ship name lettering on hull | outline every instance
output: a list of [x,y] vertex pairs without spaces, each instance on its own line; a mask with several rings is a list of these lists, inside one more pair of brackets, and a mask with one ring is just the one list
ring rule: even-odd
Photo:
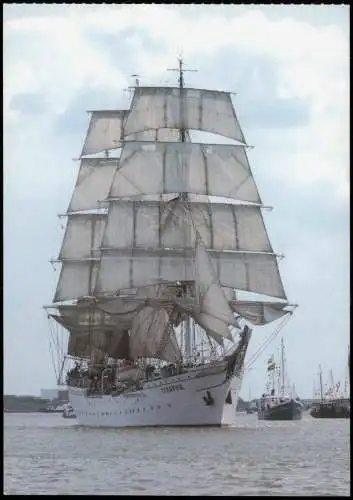
[[175,384],[169,385],[165,387],[162,387],[161,390],[163,393],[167,393],[177,391],[184,390],[184,386],[180,383],[179,384]]

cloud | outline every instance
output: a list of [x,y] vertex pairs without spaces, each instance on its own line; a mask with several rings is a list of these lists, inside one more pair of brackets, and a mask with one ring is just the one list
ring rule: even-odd
[[20,61],[12,58],[10,50],[5,50],[5,61],[6,75],[4,83],[5,107],[17,93],[32,91],[41,93],[50,105],[51,113],[59,113],[64,111],[77,92],[81,91],[87,85],[118,89],[126,84],[125,78],[118,70],[111,67],[109,58],[104,53],[97,50],[89,40],[81,31],[76,23],[67,18],[61,17],[47,18],[44,23],[38,16],[33,18],[12,20],[5,23],[4,37],[5,47],[9,38],[14,37],[15,43],[19,43],[23,49]]
[[[52,113],[65,116],[69,109],[76,110],[75,103],[88,87],[97,93],[105,90],[106,95],[112,95],[128,85],[127,75],[138,71],[142,76],[142,81],[157,83],[171,76],[164,71],[171,65],[178,50],[183,49],[186,60],[192,65],[200,60],[207,69],[209,86],[213,85],[212,68],[217,69],[217,60],[222,51],[226,51],[228,58],[227,74],[223,68],[220,78],[225,83],[232,82],[239,94],[237,101],[245,100],[242,107],[251,125],[257,117],[259,127],[291,127],[290,132],[278,131],[276,139],[279,151],[270,162],[280,176],[287,179],[294,174],[293,182],[310,185],[318,181],[331,183],[334,195],[347,199],[348,191],[348,107],[348,69],[349,59],[348,38],[342,29],[335,25],[317,26],[288,17],[271,20],[264,10],[215,8],[172,8],[168,6],[152,5],[114,6],[104,5],[76,6],[52,10],[53,14],[44,19],[37,15],[5,21],[5,70],[4,87],[6,116],[19,117],[18,96],[16,105],[15,95],[40,94]],[[8,57],[13,44],[20,44],[23,53],[16,58]],[[199,73],[197,82],[204,80]],[[181,46],[179,33],[183,33]]]
[[17,94],[12,97],[10,104],[10,109],[19,112],[23,114],[39,114],[43,113],[46,109],[45,102],[42,97],[40,93],[20,93],[22,94]]
[[57,115],[53,122],[53,132],[57,135],[61,135],[78,134],[78,140],[82,142],[83,138],[83,131],[87,128],[89,117],[85,112],[91,110],[114,109],[129,109],[130,103],[130,94],[128,90],[117,92],[117,89],[110,89],[103,86],[88,86],[84,89],[75,95],[67,109],[62,113]]

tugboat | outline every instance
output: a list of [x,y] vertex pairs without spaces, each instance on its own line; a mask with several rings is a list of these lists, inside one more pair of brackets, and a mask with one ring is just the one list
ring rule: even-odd
[[302,417],[303,405],[298,398],[294,399],[288,396],[284,397],[276,397],[273,389],[270,396],[263,395],[259,402],[258,415],[258,420],[300,420]]
[[69,404],[67,405],[66,405],[62,414],[63,418],[70,419],[76,419],[76,414],[75,414],[73,409],[71,405]]
[[[267,372],[269,373],[272,384],[272,388],[270,394],[263,394],[258,403],[258,420],[300,420],[302,417],[303,405],[298,397],[294,399],[293,395],[289,395],[285,394],[285,368],[284,345],[282,338],[281,345],[281,362],[277,365],[274,361],[273,355],[268,361]],[[275,388],[276,378],[279,386],[281,384],[280,389],[277,396],[276,394]]]

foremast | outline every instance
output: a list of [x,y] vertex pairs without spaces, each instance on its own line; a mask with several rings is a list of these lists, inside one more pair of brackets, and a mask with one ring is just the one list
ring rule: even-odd
[[59,216],[67,219],[66,228],[58,258],[53,261],[62,264],[55,294],[49,316],[66,329],[69,333],[69,338],[67,351],[70,356],[83,358],[102,357],[104,352],[114,355],[117,342],[112,337],[117,321],[96,308],[94,296],[95,281],[100,259],[100,247],[107,218],[107,208],[100,202],[107,197],[113,177],[119,162],[119,155],[110,156],[109,152],[121,147],[123,136],[123,124],[129,110],[91,110],[90,121],[80,157],[80,163],[74,191],[65,214]]

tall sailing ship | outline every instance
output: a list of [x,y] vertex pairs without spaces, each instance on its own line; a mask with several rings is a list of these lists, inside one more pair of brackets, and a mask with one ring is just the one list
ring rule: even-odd
[[[61,262],[61,270],[52,306],[46,306],[50,321],[60,325],[70,334],[58,382],[67,385],[71,404],[79,422],[84,425],[113,427],[144,426],[229,425],[233,423],[244,370],[244,361],[253,325],[264,325],[291,313],[279,272],[277,258],[269,240],[262,216],[263,205],[246,155],[247,145],[233,106],[230,92],[189,88],[184,87],[184,67],[179,59],[179,86],[156,87],[135,86],[129,110],[91,110],[91,119],[81,155],[77,182],[66,214],[67,226],[57,262]],[[205,134],[216,138],[205,142]],[[249,292],[249,297],[241,297],[241,291]],[[223,144],[216,143],[223,135]]]

